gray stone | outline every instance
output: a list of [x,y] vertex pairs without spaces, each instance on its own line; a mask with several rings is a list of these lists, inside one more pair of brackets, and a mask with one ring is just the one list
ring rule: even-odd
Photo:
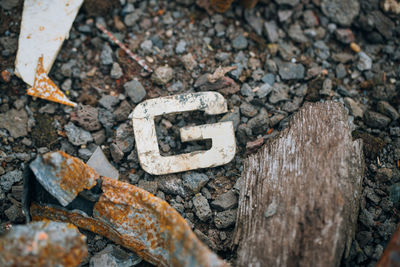
[[105,109],[101,108],[103,109],[99,109],[99,120],[100,122],[107,131],[111,130],[111,127],[113,127],[115,119],[113,114],[109,110]]
[[208,182],[210,178],[204,173],[192,172],[187,172],[182,175],[183,185],[186,190],[192,194],[195,194],[199,192],[204,185]]
[[279,74],[283,80],[303,79],[304,77],[305,69],[303,65],[302,64],[288,63],[285,62],[278,65],[279,69]]
[[216,209],[220,211],[222,210],[226,210],[237,207],[238,201],[238,197],[236,193],[232,190],[230,190],[220,195],[212,202],[211,201],[211,206]]
[[137,186],[153,194],[154,196],[157,192],[158,188],[158,183],[156,181],[152,181],[140,180],[139,181]]
[[177,54],[181,54],[185,52],[186,50],[186,46],[187,44],[185,40],[180,40],[176,46],[175,51]]
[[378,112],[382,113],[388,116],[393,120],[397,120],[399,118],[399,114],[394,107],[389,104],[388,102],[384,101],[379,101],[377,105],[377,108]]
[[347,76],[347,71],[345,67],[342,63],[341,63],[336,66],[336,78],[341,79],[342,79]]
[[11,109],[5,113],[0,114],[0,128],[5,128],[10,134],[13,138],[17,138],[21,137],[26,136],[28,132],[27,128],[28,124],[28,116],[27,112],[23,109],[19,110],[19,111],[15,109]]
[[299,4],[300,0],[275,0],[275,2],[281,5],[287,5],[294,6],[298,4]]
[[134,26],[139,19],[140,17],[140,13],[143,12],[139,9],[138,9],[133,12],[126,15],[124,19],[124,23],[129,27]]
[[124,153],[122,151],[119,147],[119,146],[114,143],[112,143],[110,147],[111,156],[112,156],[114,162],[119,163],[122,159],[124,157]]
[[387,182],[391,180],[393,176],[393,172],[392,169],[388,168],[381,168],[377,170],[376,173],[375,179],[380,182]]
[[24,222],[25,218],[25,216],[22,211],[21,207],[18,206],[14,204],[12,206],[3,212],[12,223],[19,223]]
[[229,112],[224,115],[220,120],[220,122],[228,121],[232,121],[235,132],[240,122],[240,115],[239,108],[235,106],[233,112]]
[[94,139],[95,144],[100,145],[106,140],[106,135],[104,129],[100,129],[102,130],[92,133],[93,141]]
[[243,83],[243,84],[240,91],[243,96],[246,96],[253,97],[255,94],[252,90],[250,86],[246,83]]
[[3,9],[8,10],[9,10],[17,6],[18,6],[18,5],[20,1],[18,0],[2,0],[1,2],[0,0],[0,5]]
[[310,10],[305,10],[303,14],[303,19],[307,27],[313,27],[318,26],[319,22],[317,15],[313,11],[309,9]]
[[292,24],[289,28],[288,33],[290,38],[296,42],[301,43],[306,43],[309,41],[307,37],[305,36],[303,31],[300,25],[296,23],[297,24]]
[[129,101],[123,100],[120,105],[117,107],[113,113],[115,117],[118,122],[127,120],[129,115],[132,111],[132,107],[131,106],[128,102]]
[[117,97],[110,95],[103,95],[99,101],[100,106],[101,106],[109,110],[112,110],[114,106],[118,104],[119,103],[119,99]]
[[134,103],[138,103],[142,101],[146,95],[146,91],[140,82],[136,80],[132,80],[124,84],[125,91],[126,93],[131,99]]
[[23,172],[19,170],[15,170],[8,172],[0,177],[0,186],[3,191],[6,192],[10,190],[14,184],[22,180],[23,178]]
[[112,178],[118,180],[119,176],[119,172],[118,171],[108,160],[104,154],[100,146],[98,146],[91,156],[89,160],[87,161],[87,165],[93,168],[99,175]]
[[263,27],[263,19],[260,17],[256,15],[255,9],[245,9],[244,15],[245,19],[255,32],[260,36],[262,35]]
[[279,102],[284,101],[290,100],[289,93],[288,95],[290,88],[285,84],[281,83],[277,83],[275,84],[274,85],[272,91],[269,97],[269,101],[271,104],[275,104]]
[[269,21],[264,23],[264,27],[266,31],[267,39],[268,37],[269,42],[274,43],[275,43],[279,40],[278,27],[275,21],[273,20]]
[[336,29],[335,34],[337,39],[341,42],[345,44],[350,44],[350,43],[355,41],[355,37],[353,32],[349,29],[345,28],[347,29]]
[[120,66],[117,62],[113,62],[113,63],[110,73],[111,78],[116,79],[118,79],[122,77],[123,76],[123,72],[121,67]]
[[79,105],[76,110],[70,113],[71,117],[71,122],[76,123],[84,129],[88,131],[93,131],[101,129],[101,125],[98,118],[98,109],[88,105]]
[[370,70],[372,67],[372,60],[367,54],[363,52],[359,52],[358,54],[358,58],[357,67],[360,71]]
[[140,44],[140,48],[146,53],[152,53],[153,47],[153,42],[150,40],[146,40],[144,41]]
[[257,96],[257,97],[262,98],[268,95],[269,94],[270,94],[273,89],[271,85],[267,83],[264,83],[266,84],[261,85],[257,91],[255,92]]
[[163,176],[159,177],[158,182],[159,189],[163,191],[163,192],[167,194],[178,195],[185,197],[187,196],[187,193],[183,186],[182,181],[177,175],[172,174],[172,175]]
[[101,63],[104,65],[111,65],[113,62],[113,58],[112,56],[113,52],[110,46],[106,43],[103,46],[100,56]]
[[263,82],[268,84],[272,86],[275,82],[275,75],[271,73],[269,73],[267,74],[260,79],[263,81]]
[[193,198],[193,202],[195,213],[200,220],[204,222],[208,221],[212,217],[212,213],[208,202],[206,198],[202,195],[199,193]]
[[133,148],[135,139],[134,138],[133,128],[127,123],[123,123],[117,128],[116,133],[116,143],[117,145],[122,151],[124,153],[130,152]]
[[372,128],[380,128],[382,129],[388,126],[388,125],[391,121],[392,120],[388,117],[382,114],[375,112],[371,111],[367,111],[364,115],[364,120],[367,125]]
[[190,53],[185,55],[182,58],[182,62],[184,65],[186,69],[186,70],[190,71],[194,69],[197,65],[197,63],[192,54]]
[[344,102],[345,106],[349,109],[350,114],[354,116],[356,118],[362,118],[363,116],[363,111],[361,107],[352,99],[348,97],[346,97],[344,98]]
[[232,44],[233,47],[238,50],[242,50],[247,48],[248,44],[248,42],[246,38],[241,34],[242,35],[240,35],[233,39]]
[[93,139],[90,133],[90,132],[87,131],[77,126],[71,122],[68,123],[68,124],[64,126],[69,142],[76,146],[78,146],[86,144],[93,141]]
[[17,38],[6,36],[2,36],[4,37],[0,37],[0,43],[4,48],[4,50],[6,50],[10,52],[10,53],[14,53],[17,49]]
[[72,86],[72,79],[69,78],[67,79],[62,83],[61,88],[62,90],[67,91],[71,90]]
[[92,256],[90,259],[89,267],[97,267],[99,266],[104,267],[129,267],[134,266],[140,263],[143,260],[133,252],[127,252],[112,244],[108,244],[106,248]]
[[250,118],[256,116],[258,112],[258,110],[252,105],[246,102],[243,102],[240,106],[240,112],[245,116]]
[[333,21],[341,25],[345,26],[349,26],[352,24],[353,20],[359,13],[360,9],[360,5],[358,0],[349,1],[345,0],[322,0],[321,5],[322,12]]
[[270,123],[269,119],[268,114],[264,113],[260,113],[260,114],[252,118],[248,121],[247,125],[251,130],[254,135],[263,134],[268,130]]
[[214,222],[215,226],[219,229],[222,229],[227,228],[235,224],[237,213],[237,209],[232,209],[234,210],[228,210],[216,213],[215,217],[214,218]]
[[168,66],[164,66],[162,67],[158,67],[154,72],[151,78],[153,82],[154,82],[159,85],[164,85],[170,81],[173,77],[173,69]]
[[180,91],[184,89],[184,86],[182,82],[180,81],[176,81],[178,82],[175,82],[170,86],[166,89],[171,92],[176,92]]
[[219,52],[215,55],[215,59],[222,62],[228,59],[230,55],[230,53],[224,52]]
[[91,151],[87,148],[80,148],[78,151],[78,155],[82,160],[87,161],[90,157],[92,155],[92,151]]
[[71,77],[72,75],[72,71],[76,64],[77,63],[76,60],[72,59],[66,63],[62,64],[61,68],[61,72],[63,76],[67,77]]
[[270,117],[270,126],[273,127],[275,126],[286,117],[284,114],[279,113],[277,114],[273,115],[275,116]]

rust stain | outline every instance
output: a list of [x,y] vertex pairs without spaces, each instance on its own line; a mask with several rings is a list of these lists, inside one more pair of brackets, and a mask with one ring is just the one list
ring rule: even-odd
[[87,255],[86,237],[79,233],[76,227],[70,224],[62,224],[55,222],[46,221],[42,222],[36,222],[26,225],[19,225],[15,227],[0,238],[0,266],[18,266],[25,267],[36,266],[40,267],[51,266],[56,266],[73,267],[78,266]]
[[[72,193],[76,195],[85,189],[89,189],[96,185],[95,180],[99,179],[100,177],[92,168],[87,165],[77,158],[73,157],[62,151],[58,151],[53,153],[48,153],[43,156],[43,162],[47,165],[51,165],[57,174],[60,179],[60,188],[64,190]],[[55,153],[61,154],[62,161],[55,163],[60,165],[56,167],[52,161],[52,157]]]
[[77,104],[69,100],[65,95],[54,83],[48,76],[43,66],[43,55],[38,59],[38,63],[35,77],[33,87],[27,90],[27,94],[32,96],[59,103],[75,107]]
[[[101,189],[103,193],[95,204],[93,210],[93,216],[90,217],[76,210],[70,211],[60,207],[43,205],[34,203],[30,206],[30,213],[34,221],[46,219],[71,223],[79,227],[104,236],[117,243],[135,252],[145,260],[158,266],[196,266],[200,267],[223,266],[230,266],[222,260],[198,239],[182,216],[165,201],[138,187],[106,177],[102,177]],[[63,158],[58,175],[67,177],[60,180],[60,187],[63,182],[69,191],[75,182],[80,184],[80,188],[85,185],[84,181],[88,174],[92,175],[94,171],[83,162],[63,152],[58,152]],[[48,153],[43,158],[47,157],[44,163],[49,165]]]

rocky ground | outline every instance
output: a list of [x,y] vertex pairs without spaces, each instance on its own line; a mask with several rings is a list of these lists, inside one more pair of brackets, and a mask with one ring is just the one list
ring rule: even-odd
[[[143,188],[166,200],[187,219],[197,235],[218,254],[234,264],[235,252],[230,245],[235,222],[239,186],[237,182],[241,173],[243,159],[286,126],[289,118],[307,101],[325,101],[331,99],[344,103],[349,112],[349,121],[354,127],[353,137],[363,139],[365,148],[366,172],[357,232],[349,257],[342,262],[344,266],[374,266],[399,221],[400,179],[400,127],[399,123],[400,85],[400,19],[399,10],[387,8],[387,2],[397,1],[359,0],[290,0],[260,1],[253,10],[245,10],[236,3],[223,14],[213,13],[203,8],[204,1],[185,0],[173,1],[139,1],[131,0],[109,1],[87,1],[81,9],[49,75],[72,100],[81,104],[77,109],[32,98],[25,94],[26,85],[13,74],[22,10],[22,1],[6,0],[0,2],[0,71],[4,71],[0,80],[0,219],[3,228],[7,225],[25,223],[21,210],[22,171],[37,154],[59,149],[87,161],[99,145],[120,173],[120,179]],[[209,142],[181,143],[178,130],[181,126],[233,120],[238,148],[236,158],[230,163],[221,167],[159,177],[146,174],[139,166],[129,114],[136,105],[146,99],[174,94],[209,90],[221,92],[227,99],[230,112],[224,115],[212,117],[196,112],[165,116],[156,119],[160,150],[166,155],[208,148]],[[155,72],[150,76],[94,26],[96,22],[102,23],[133,51],[145,59]],[[88,236],[89,256],[84,264],[95,263],[98,258],[92,256],[105,248],[110,241],[85,231]],[[237,66],[215,83],[210,83],[206,77],[219,67]],[[103,252],[110,258],[114,247]]]

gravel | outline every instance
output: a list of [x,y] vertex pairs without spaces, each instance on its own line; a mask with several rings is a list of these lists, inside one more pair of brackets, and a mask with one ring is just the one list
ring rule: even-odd
[[142,101],[146,95],[146,91],[140,82],[136,80],[132,80],[124,84],[124,86],[126,93],[134,103],[138,103]]
[[192,199],[195,212],[196,216],[202,221],[205,222],[212,218],[212,213],[208,202],[206,198],[204,196],[199,193]]
[[[366,164],[357,230],[348,258],[341,262],[347,266],[374,266],[399,220],[397,214],[400,207],[400,173],[397,166],[400,159],[399,89],[400,77],[398,63],[400,59],[399,18],[396,14],[385,11],[380,2],[371,0],[355,1],[334,0],[308,1],[290,0],[260,1],[254,9],[243,9],[236,0],[226,13],[210,15],[193,0],[173,1],[118,1],[111,11],[93,15],[86,9],[79,13],[49,74],[51,78],[78,106],[73,108],[28,96],[23,92],[27,85],[13,74],[22,8],[21,1],[2,1],[1,5],[15,3],[3,9],[0,31],[0,72],[6,70],[11,74],[8,80],[0,77],[0,154],[0,177],[23,169],[37,154],[60,149],[85,161],[99,145],[118,172],[121,180],[149,190],[175,207],[209,246],[234,266],[236,254],[230,246],[234,228],[234,217],[240,185],[237,181],[243,169],[243,160],[287,127],[289,119],[305,102],[334,100],[344,104],[350,115],[349,119],[354,137],[363,139]],[[205,115],[201,112],[178,113],[157,117],[155,123],[161,154],[165,156],[207,149],[211,146],[209,141],[180,142],[179,127],[233,121],[238,151],[233,161],[224,166],[162,176],[149,175],[141,169],[135,146],[131,121],[128,117],[136,105],[147,99],[176,94],[211,90],[222,93],[227,101],[228,112],[220,115]],[[11,201],[14,186],[21,186],[21,179],[15,179],[4,191],[0,184],[0,223],[24,223],[24,217],[20,217],[20,203]],[[103,24],[123,43],[148,64],[154,72],[150,75],[125,53],[94,27],[94,22]],[[84,266],[89,266],[91,257],[113,242],[102,238],[89,244],[89,255]],[[207,77],[219,67],[238,66],[215,83],[210,83]]]

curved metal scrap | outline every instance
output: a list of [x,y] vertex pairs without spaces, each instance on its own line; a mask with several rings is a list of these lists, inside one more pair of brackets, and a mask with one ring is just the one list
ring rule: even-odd
[[83,258],[87,256],[87,252],[86,237],[80,233],[76,227],[70,224],[55,222],[42,222],[31,223],[27,225],[20,225],[13,227],[13,229],[0,238],[0,266],[18,266],[25,267],[36,266],[40,267],[45,266],[56,266],[71,267],[78,266],[81,262]]
[[[101,189],[103,193],[94,205],[92,218],[82,212],[75,210],[70,211],[63,208],[33,203],[30,208],[30,214],[34,220],[46,219],[69,222],[81,228],[86,229],[104,236],[125,247],[135,252],[144,259],[159,266],[187,266],[200,267],[229,266],[198,239],[184,219],[166,202],[146,191],[135,186],[106,177],[102,177]],[[84,169],[89,167],[81,161],[78,165],[81,169],[76,172],[69,179],[78,181],[84,178],[78,174],[88,172]],[[56,152],[47,154],[43,157],[49,157],[53,154],[57,154],[65,160],[72,157],[64,153]],[[60,190],[68,190],[59,187]],[[41,163],[46,165],[45,160]],[[53,180],[59,182],[61,180]]]
[[61,151],[52,153],[48,153],[42,156],[38,156],[30,165],[30,167],[37,179],[47,191],[51,194],[64,206],[68,205],[79,193],[85,189],[89,189],[96,185],[96,181],[100,176],[90,167],[77,158],[71,156]]

